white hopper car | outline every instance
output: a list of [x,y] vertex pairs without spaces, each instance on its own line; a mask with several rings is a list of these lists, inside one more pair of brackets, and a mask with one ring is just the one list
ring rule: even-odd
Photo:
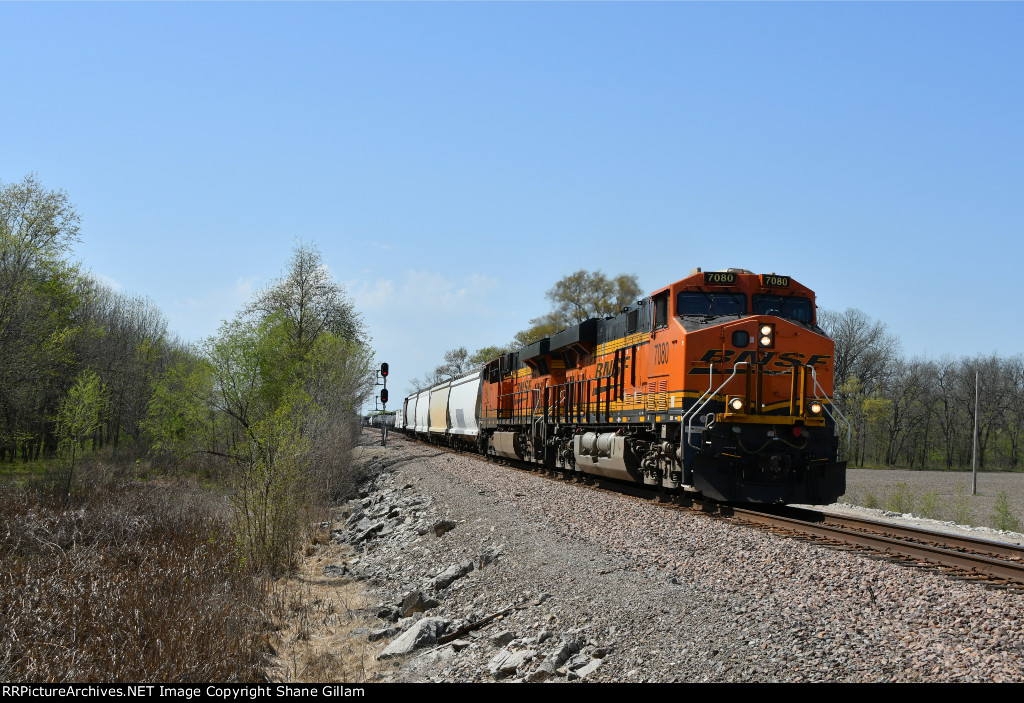
[[479,448],[480,432],[481,390],[484,370],[478,369],[410,395],[403,400],[402,408],[397,415],[395,429],[433,443],[456,447]]

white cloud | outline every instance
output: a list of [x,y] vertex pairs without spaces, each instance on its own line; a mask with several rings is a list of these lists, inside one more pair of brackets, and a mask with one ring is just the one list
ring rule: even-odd
[[416,311],[417,316],[450,313],[486,314],[493,311],[486,298],[499,284],[499,280],[480,274],[472,274],[452,279],[438,272],[407,270],[401,280],[387,279],[365,280],[350,282],[346,287],[353,295],[357,309],[385,309],[392,307]]
[[259,278],[255,277],[245,278],[239,277],[235,283],[233,291],[236,301],[241,304],[250,300],[254,291],[254,284]]
[[123,287],[122,284],[115,279],[104,274],[92,271],[91,274],[96,280],[115,291],[121,291]]
[[172,327],[186,339],[196,341],[215,334],[223,321],[232,319],[239,310],[250,301],[256,288],[255,284],[259,277],[239,277],[233,285],[225,288],[211,288],[202,295],[173,300],[170,309],[165,311]]
[[353,296],[355,304],[357,310],[370,309],[386,309],[395,304],[396,300],[394,281],[388,279],[378,279],[372,282],[366,281],[359,286],[349,285],[345,287]]
[[407,270],[393,278],[374,278],[370,275],[350,282],[346,287],[354,298],[356,309],[363,314],[380,361],[388,361],[394,370],[397,388],[441,362],[446,349],[465,346],[471,351],[489,344],[502,343],[515,332],[503,329],[510,324],[500,310],[500,300],[494,296],[500,291],[500,280],[479,273],[451,276],[435,271]]

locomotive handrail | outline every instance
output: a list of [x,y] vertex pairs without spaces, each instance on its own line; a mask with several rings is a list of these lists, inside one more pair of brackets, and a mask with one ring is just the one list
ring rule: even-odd
[[690,408],[685,411],[680,417],[680,425],[683,426],[689,414],[690,416],[707,395],[711,393],[713,385],[714,364],[713,363],[709,365],[709,385],[707,391],[706,391],[694,401]]
[[850,422],[841,412],[838,408],[834,406],[831,400],[817,381],[815,369],[811,365],[806,365],[806,368],[810,369],[815,389],[820,392],[824,398],[820,397],[815,392],[815,399],[822,403],[822,408],[829,416],[838,427],[839,423],[828,408],[831,406],[847,426],[847,437],[846,452],[849,452],[852,433],[852,426]]
[[[537,415],[537,400],[539,400],[542,389],[538,388],[529,388],[529,389],[502,394],[497,395],[499,402],[503,399],[509,399],[508,419],[516,423],[522,423],[526,422],[528,417],[532,421]],[[501,408],[498,408],[499,415],[497,417],[500,421],[500,417]],[[529,396],[524,403],[523,396]],[[533,394],[537,394],[536,398]]]
[[698,407],[692,412],[689,419],[689,423],[687,427],[686,437],[687,445],[695,449],[699,448],[691,443],[690,439],[690,435],[692,431],[692,422],[697,413],[713,399],[715,394],[722,390],[735,376],[738,371],[738,366],[742,364],[748,365],[752,362],[742,361],[734,363],[733,371],[731,375]]

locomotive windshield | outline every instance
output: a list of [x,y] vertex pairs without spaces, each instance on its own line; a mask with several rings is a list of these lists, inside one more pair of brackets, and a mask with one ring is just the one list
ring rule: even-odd
[[746,312],[746,295],[738,293],[692,291],[680,291],[677,297],[677,316],[692,315],[738,315]]
[[767,314],[808,323],[813,322],[813,307],[810,299],[804,297],[794,296],[785,297],[776,295],[753,295],[754,314]]

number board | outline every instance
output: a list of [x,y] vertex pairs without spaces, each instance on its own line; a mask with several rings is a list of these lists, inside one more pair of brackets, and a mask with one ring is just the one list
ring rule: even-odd
[[736,274],[732,272],[704,272],[704,283],[710,285],[734,285],[736,282]]
[[790,283],[790,277],[771,274],[761,274],[761,280],[762,286],[771,287],[789,287]]

